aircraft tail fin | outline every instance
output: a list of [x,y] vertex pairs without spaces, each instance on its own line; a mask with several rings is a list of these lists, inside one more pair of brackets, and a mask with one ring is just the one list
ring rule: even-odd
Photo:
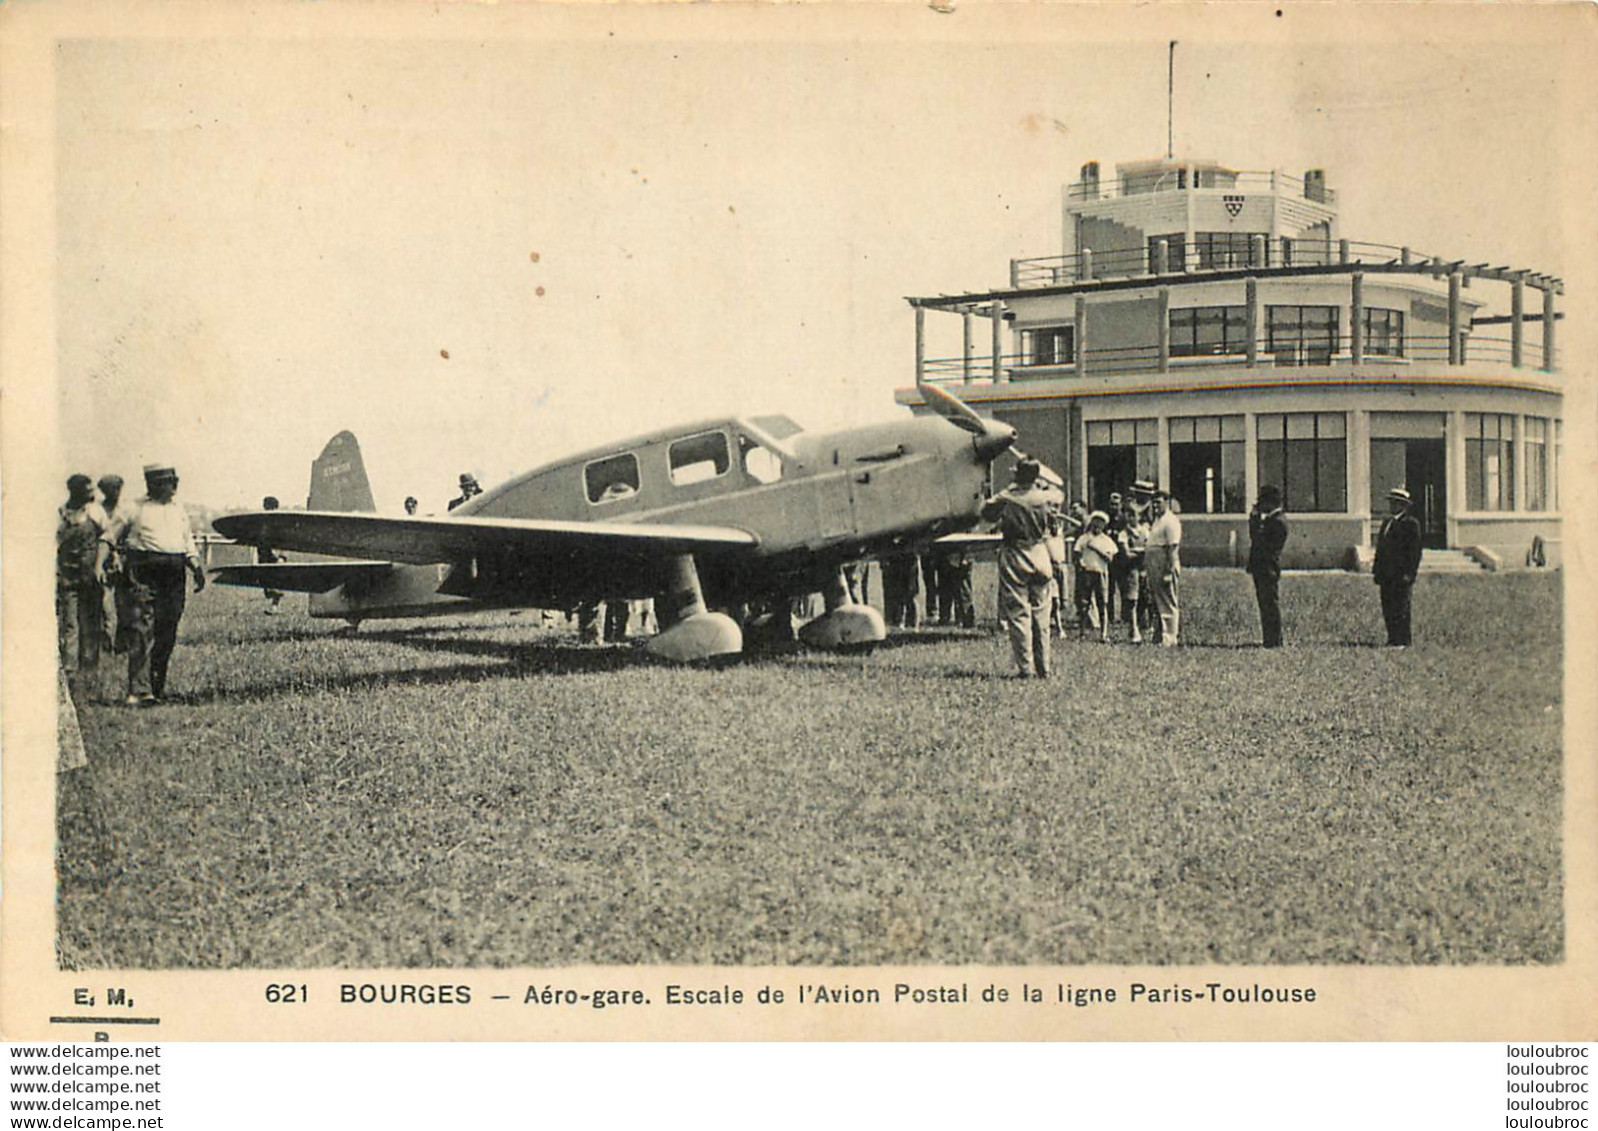
[[353,433],[345,430],[332,437],[312,465],[307,507],[311,510],[346,512],[374,512],[376,508],[358,443]]

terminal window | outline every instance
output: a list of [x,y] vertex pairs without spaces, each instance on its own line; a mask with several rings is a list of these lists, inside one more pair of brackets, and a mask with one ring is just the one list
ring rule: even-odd
[[1035,329],[1023,332],[1024,362],[1031,365],[1061,365],[1075,363],[1074,326],[1061,326]]
[[1170,336],[1170,354],[1174,357],[1228,355],[1241,355],[1247,352],[1249,332],[1247,308],[1243,306],[1210,306],[1171,310],[1169,314]]
[[1398,310],[1379,308],[1365,308],[1364,313],[1364,353],[1369,356],[1404,357],[1404,313]]
[[1510,415],[1467,413],[1465,419],[1466,509],[1473,511],[1510,511],[1515,509],[1514,476],[1514,417]]
[[1335,306],[1300,306],[1272,305],[1267,308],[1267,347],[1277,365],[1302,365],[1329,364],[1339,348],[1339,309]]
[[1346,417],[1344,413],[1294,413],[1290,414],[1262,414],[1256,417],[1258,483],[1277,486],[1282,490],[1286,510],[1309,513],[1344,513],[1347,509]]
[[1244,416],[1240,415],[1224,416],[1174,417],[1169,420],[1170,488],[1185,514],[1244,513],[1246,509]]
[[1156,480],[1158,476],[1158,421],[1154,418],[1086,422],[1088,455],[1087,464],[1089,498],[1095,507],[1106,507],[1111,492],[1122,492],[1138,479]]
[[1532,511],[1546,511],[1549,503],[1547,442],[1548,422],[1544,418],[1526,417],[1524,421],[1524,437],[1526,472],[1526,494],[1525,509]]

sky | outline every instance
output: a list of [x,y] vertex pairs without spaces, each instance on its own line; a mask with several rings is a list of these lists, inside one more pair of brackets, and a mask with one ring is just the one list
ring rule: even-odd
[[[490,483],[580,448],[703,416],[784,412],[814,429],[893,417],[892,390],[914,382],[914,328],[906,297],[1003,286],[1010,258],[1059,254],[1061,189],[1089,159],[1106,166],[1165,153],[1167,40],[1177,37],[1174,150],[1249,170],[1326,168],[1347,237],[1564,275],[1570,238],[1558,186],[1570,139],[1552,124],[1571,109],[1559,9],[1382,12],[1250,5],[1195,9],[1021,6],[939,15],[919,6],[713,11],[699,5],[666,12],[448,9],[364,36],[319,34],[316,5],[288,31],[68,38],[57,51],[55,103],[55,350],[60,417],[59,470],[136,475],[147,460],[178,464],[185,498],[219,508],[252,505],[267,493],[303,503],[310,463],[330,435],[349,428],[360,438],[380,510],[395,510],[408,493],[441,510],[463,469]],[[959,319],[932,315],[929,354],[958,353]]]

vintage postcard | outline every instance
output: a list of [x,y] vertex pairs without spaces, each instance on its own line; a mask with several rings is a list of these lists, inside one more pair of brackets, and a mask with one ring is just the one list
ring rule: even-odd
[[4,429],[2,1031],[8,1040],[517,1039],[1593,1040],[1598,993],[1593,699],[1595,18],[1587,5],[421,4],[15,4],[0,11],[0,419]]

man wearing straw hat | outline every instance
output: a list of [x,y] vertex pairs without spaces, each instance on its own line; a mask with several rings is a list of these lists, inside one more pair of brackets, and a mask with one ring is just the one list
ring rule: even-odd
[[1411,643],[1411,592],[1421,559],[1421,532],[1418,519],[1412,514],[1413,502],[1410,493],[1402,486],[1387,492],[1391,514],[1383,521],[1378,537],[1373,568],[1374,581],[1380,588],[1382,609],[1389,646],[1404,648]]
[[125,555],[127,583],[134,616],[129,651],[127,704],[138,706],[151,705],[164,697],[170,658],[175,647],[179,622],[185,607],[185,572],[192,574],[196,594],[204,588],[205,578],[186,511],[174,498],[179,481],[175,469],[170,464],[152,463],[143,468],[147,492],[125,518],[113,522],[107,537],[109,544],[121,547]]

